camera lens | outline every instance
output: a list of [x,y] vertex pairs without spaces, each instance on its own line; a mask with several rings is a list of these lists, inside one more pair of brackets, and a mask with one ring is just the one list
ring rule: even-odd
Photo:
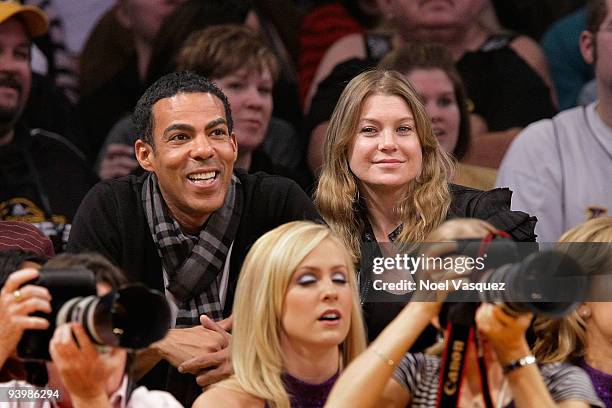
[[72,299],[64,304],[58,314],[57,324],[72,322],[80,322],[94,343],[102,345],[135,349],[146,347],[152,343],[164,337],[170,326],[170,311],[165,297],[160,293],[140,285],[132,285],[107,294],[100,298],[93,296]]

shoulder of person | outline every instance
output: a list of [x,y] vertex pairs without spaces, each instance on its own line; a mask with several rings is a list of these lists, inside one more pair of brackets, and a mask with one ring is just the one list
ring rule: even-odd
[[138,176],[132,175],[125,176],[117,179],[110,179],[100,181],[93,186],[87,194],[82,203],[82,207],[85,203],[90,209],[93,206],[100,208],[105,207],[117,209],[124,208],[128,208],[132,209],[136,206],[140,205],[142,186],[148,172]]
[[62,135],[39,128],[29,129],[30,138],[40,147],[45,149],[52,148],[63,150],[81,161],[86,162],[86,157],[82,151],[68,139]]
[[258,194],[290,194],[295,191],[299,191],[303,193],[303,191],[296,182],[288,178],[276,175],[272,175],[264,172],[248,173],[241,169],[235,169],[234,173],[241,183],[247,193]]
[[534,230],[537,219],[521,211],[511,211],[511,203],[512,191],[507,188],[497,188],[487,191],[478,190],[458,185],[452,184],[450,186],[452,198],[451,206],[448,218],[475,218],[487,221],[497,228],[507,232],[517,241],[525,241],[530,242],[535,241],[535,235]]
[[222,408],[259,407],[264,407],[264,401],[245,392],[246,391],[227,388],[222,385],[217,385],[206,390],[194,403],[193,408],[199,408],[218,407]]
[[514,149],[520,149],[521,152],[527,154],[530,152],[539,154],[550,149],[556,143],[555,138],[571,137],[578,136],[574,132],[568,131],[574,125],[583,123],[584,107],[575,107],[561,112],[549,119],[542,119],[529,125],[519,133],[510,146],[509,153]]
[[557,363],[543,364],[539,366],[539,369],[545,384],[550,392],[552,398],[557,402],[567,400],[581,400],[586,402],[595,407],[605,407],[598,397],[588,374],[581,367],[565,362],[559,362]]

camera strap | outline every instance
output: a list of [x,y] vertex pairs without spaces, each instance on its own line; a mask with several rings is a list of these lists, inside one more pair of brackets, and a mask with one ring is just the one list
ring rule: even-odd
[[467,352],[473,340],[474,334],[474,327],[461,324],[453,323],[449,322],[447,329],[448,334],[445,342],[446,346],[441,361],[441,372],[437,400],[437,407],[457,407],[459,400]]
[[[476,347],[478,365],[480,374],[482,394],[486,407],[492,408],[493,405],[489,388],[483,347],[476,331],[473,318],[475,308],[465,307],[462,312],[470,312],[471,316],[457,316],[450,318],[447,327],[446,345],[441,362],[440,376],[437,399],[437,407],[444,408],[451,408],[458,407],[466,360],[466,356],[470,346]],[[490,233],[481,240],[478,256],[483,256],[495,237],[511,238],[505,231],[497,230]]]

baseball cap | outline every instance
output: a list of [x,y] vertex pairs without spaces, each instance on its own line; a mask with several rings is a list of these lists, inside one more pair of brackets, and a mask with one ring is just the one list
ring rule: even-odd
[[0,23],[2,23],[14,16],[19,15],[24,21],[28,34],[32,37],[37,37],[46,33],[48,29],[48,19],[44,12],[39,8],[34,6],[22,5],[12,0],[5,1],[0,1]]
[[18,249],[32,252],[48,259],[52,258],[55,254],[51,240],[33,225],[25,222],[17,221],[0,221],[0,251],[7,251],[13,249]]

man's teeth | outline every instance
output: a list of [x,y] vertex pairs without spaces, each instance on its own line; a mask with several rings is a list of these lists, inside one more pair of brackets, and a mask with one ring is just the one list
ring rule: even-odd
[[211,172],[200,173],[194,174],[189,175],[188,178],[193,181],[204,181],[208,180],[213,179],[215,178],[217,173],[215,171],[211,171]]

